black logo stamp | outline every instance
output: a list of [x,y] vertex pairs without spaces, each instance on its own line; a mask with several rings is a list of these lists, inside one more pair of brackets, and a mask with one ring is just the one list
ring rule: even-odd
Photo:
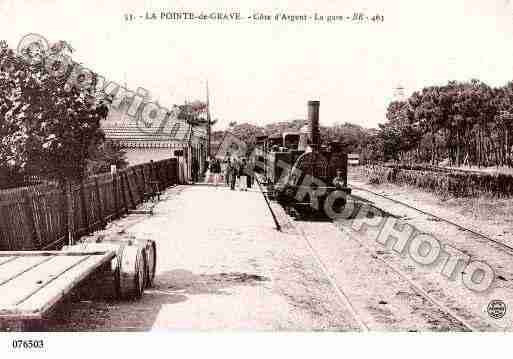
[[499,319],[505,316],[506,312],[506,304],[504,301],[500,300],[494,300],[490,301],[487,307],[487,312],[489,316],[495,319]]

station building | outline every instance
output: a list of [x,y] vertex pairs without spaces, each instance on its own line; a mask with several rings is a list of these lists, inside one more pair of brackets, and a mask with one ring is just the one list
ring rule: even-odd
[[180,182],[184,183],[192,180],[192,161],[197,161],[201,172],[205,168],[207,151],[207,124],[202,122],[193,123],[183,120],[170,119],[164,120],[162,124],[148,128],[134,117],[128,115],[129,103],[123,103],[118,107],[111,106],[106,120],[102,121],[101,126],[105,134],[106,140],[110,140],[116,146],[125,153],[129,165],[133,165],[170,158],[178,158],[179,164],[179,174]]

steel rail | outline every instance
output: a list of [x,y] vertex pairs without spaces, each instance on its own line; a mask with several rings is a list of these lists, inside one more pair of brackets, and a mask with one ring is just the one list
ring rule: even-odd
[[[439,301],[432,296],[425,290],[419,285],[412,280],[400,269],[394,265],[377,256],[373,256],[372,258],[381,262],[397,274],[426,299],[445,313],[451,316],[455,320],[459,322],[469,331],[478,331],[475,327],[459,316],[451,309],[444,304]],[[374,251],[362,241],[356,238],[351,232],[344,228],[340,226],[338,226],[334,223],[337,227],[341,230],[350,238],[359,244],[364,248],[370,253]]]
[[289,226],[295,229],[295,230],[303,239],[305,241],[310,252],[319,266],[321,270],[334,290],[336,295],[339,299],[341,306],[346,308],[350,313],[356,323],[362,332],[368,332],[369,328],[367,324],[361,319],[359,314],[355,308],[350,301],[347,295],[340,287],[336,282],[319,255],[312,245],[310,241],[302,229],[298,226],[291,222],[291,221],[287,215],[287,221]]
[[450,220],[433,214],[429,212],[425,211],[403,202],[389,197],[372,191],[364,188],[352,185],[351,187],[355,189],[370,193],[374,195],[388,200],[397,204],[402,205],[423,214],[437,219],[452,225],[463,231],[466,231],[475,235],[504,248],[511,253],[509,254],[513,255],[513,247],[498,240],[492,238],[484,234],[463,226]]

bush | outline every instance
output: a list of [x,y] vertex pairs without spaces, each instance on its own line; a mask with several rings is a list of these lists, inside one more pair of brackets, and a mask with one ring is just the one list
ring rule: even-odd
[[451,195],[457,197],[475,197],[486,194],[499,198],[509,197],[513,196],[513,176],[505,174],[494,174],[443,169],[435,167],[427,169],[422,166],[387,166],[373,165],[365,167],[364,172],[368,179],[368,183],[377,184],[386,182],[404,185],[409,185],[421,188],[443,196]]
[[372,184],[379,184],[387,182],[391,182],[391,177],[393,172],[393,168],[375,165],[369,165],[364,167],[363,171],[365,175],[368,179],[368,182]]

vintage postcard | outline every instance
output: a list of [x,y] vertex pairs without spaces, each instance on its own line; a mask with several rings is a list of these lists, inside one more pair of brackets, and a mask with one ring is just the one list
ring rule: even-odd
[[513,8],[509,0],[477,1],[251,1],[64,1],[0,0],[0,331],[12,339],[7,345],[10,352],[44,350],[50,333],[91,332],[189,332],[293,332],[361,336],[366,332],[398,332],[411,337],[411,332],[511,332],[513,327]]

